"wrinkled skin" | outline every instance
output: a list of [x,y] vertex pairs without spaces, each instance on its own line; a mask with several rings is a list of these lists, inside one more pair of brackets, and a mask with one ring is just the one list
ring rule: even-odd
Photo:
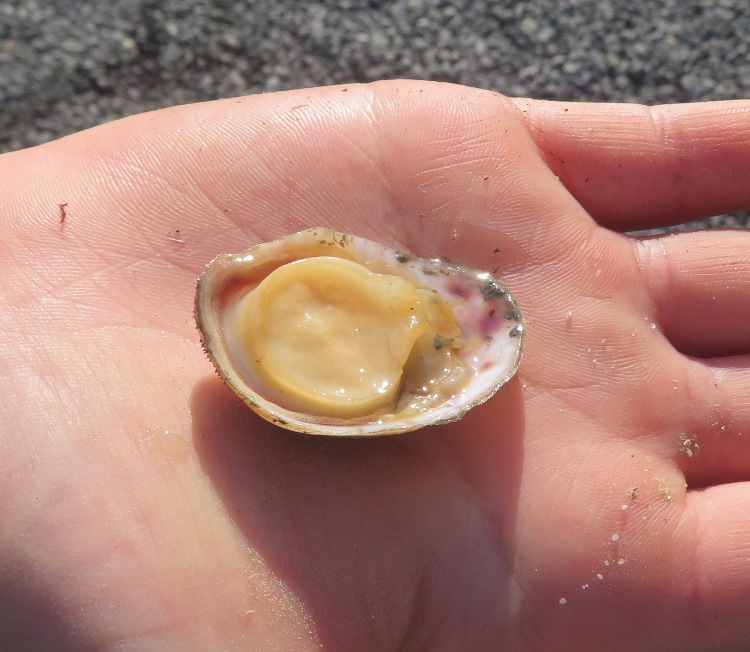
[[[142,115],[0,158],[1,216],[0,261],[2,405],[0,439],[0,648],[24,650],[678,650],[741,650],[750,647],[750,265],[750,234],[725,230],[640,240],[621,233],[750,206],[750,104],[740,102],[654,108],[540,103],[454,86],[415,81],[283,93],[188,106]],[[247,411],[216,377],[199,344],[192,315],[195,278],[214,255],[323,224],[424,256],[446,255],[460,263],[497,272],[523,307],[528,333],[520,372],[498,395],[457,423],[401,436],[362,440],[316,438],[279,430]]]

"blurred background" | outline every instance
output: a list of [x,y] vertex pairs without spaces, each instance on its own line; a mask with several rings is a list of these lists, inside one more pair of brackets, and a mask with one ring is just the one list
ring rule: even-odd
[[[506,94],[566,100],[667,103],[750,97],[750,11],[746,0],[453,0],[331,0],[325,3],[302,0],[13,0],[0,2],[0,153],[28,147],[126,115],[175,104],[284,89],[402,77],[448,81],[495,90]],[[711,219],[710,225],[750,226],[747,212]]]

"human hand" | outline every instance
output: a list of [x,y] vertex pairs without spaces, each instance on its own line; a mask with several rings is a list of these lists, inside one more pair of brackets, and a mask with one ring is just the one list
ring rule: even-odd
[[[750,391],[750,291],[750,236],[745,232],[689,233],[640,241],[618,233],[750,206],[750,104],[728,103],[654,108],[513,101],[485,91],[424,82],[392,82],[281,93],[181,107],[127,119],[0,159],[2,198],[2,419],[0,423],[0,647],[5,649],[208,650],[740,650],[750,646]],[[517,378],[458,423],[399,436],[360,440],[311,437],[278,430],[247,410],[217,379],[200,346],[191,311],[196,277],[211,257],[318,224],[333,227],[429,257],[445,254],[458,263],[494,271],[518,299],[527,322],[526,348]]]

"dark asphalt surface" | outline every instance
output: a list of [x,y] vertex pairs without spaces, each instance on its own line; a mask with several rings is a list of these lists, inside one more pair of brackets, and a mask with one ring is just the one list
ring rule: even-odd
[[[0,0],[0,152],[20,149],[126,115],[169,105],[272,90],[400,77],[443,80],[496,90],[508,94],[557,99],[665,103],[750,97],[750,11],[746,0],[524,0],[517,2],[416,0],[256,1],[151,0],[85,1]],[[723,224],[746,224],[746,214],[722,219]]]

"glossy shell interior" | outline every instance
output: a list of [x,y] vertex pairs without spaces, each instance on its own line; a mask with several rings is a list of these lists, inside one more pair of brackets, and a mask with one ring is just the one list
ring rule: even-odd
[[[435,424],[451,422],[461,418],[465,412],[488,399],[516,373],[521,357],[525,332],[520,309],[508,290],[489,273],[455,265],[443,259],[422,259],[366,239],[320,227],[306,230],[272,242],[260,244],[240,254],[222,254],[213,260],[198,280],[195,307],[196,319],[204,348],[221,378],[244,403],[266,419],[284,428],[309,434],[343,436],[369,436],[402,433]],[[289,262],[313,256],[335,256],[354,261],[377,273],[400,274],[419,287],[434,291],[447,301],[455,303],[454,316],[462,332],[461,361],[472,371],[461,388],[432,409],[418,414],[384,414],[350,420],[319,417],[291,411],[273,403],[233,361],[231,342],[223,318],[241,296],[253,289],[274,269]]]

